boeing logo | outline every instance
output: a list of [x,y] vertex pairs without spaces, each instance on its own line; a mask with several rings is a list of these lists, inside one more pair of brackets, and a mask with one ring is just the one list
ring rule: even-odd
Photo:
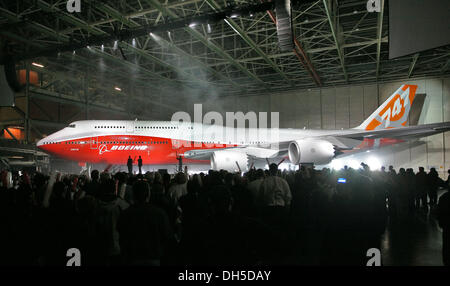
[[112,146],[108,151],[107,146],[108,145],[103,144],[99,146],[99,154],[102,155],[102,154],[107,152],[114,151],[119,150],[117,151],[126,150],[147,150],[148,146],[142,145],[116,145]]
[[100,145],[99,148],[99,155],[101,155],[106,152],[110,152],[107,148],[107,146],[103,144],[104,145]]
[[115,145],[110,148],[111,151],[116,150],[146,150],[148,146],[142,145],[135,145],[129,146],[131,145],[124,146],[126,145],[117,146],[119,145]]

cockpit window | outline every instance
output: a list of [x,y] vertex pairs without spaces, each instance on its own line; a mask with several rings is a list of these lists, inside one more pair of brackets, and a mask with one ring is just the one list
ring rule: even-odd
[[67,127],[71,128],[75,128],[77,126],[75,124],[71,124]]

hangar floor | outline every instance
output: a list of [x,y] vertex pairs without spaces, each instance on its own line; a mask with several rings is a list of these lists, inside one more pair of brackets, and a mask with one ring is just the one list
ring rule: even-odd
[[442,257],[442,231],[439,227],[437,222],[433,215],[421,214],[418,214],[401,223],[390,223],[387,228],[382,240],[382,255],[383,265],[390,266],[443,266]]
[[[416,211],[412,214],[405,216],[405,219],[393,221],[388,221],[387,225],[379,246],[373,245],[381,250],[381,262],[383,266],[443,266],[442,253],[442,230],[439,226],[434,214],[434,208],[430,211]],[[303,230],[297,239],[301,241],[288,259],[287,264],[305,266],[324,264],[320,257],[329,254],[321,249],[323,243],[322,236],[315,230]],[[346,255],[349,250],[348,246],[342,245],[343,249],[347,249],[338,254],[338,258],[329,264],[325,263],[325,265],[341,265],[341,255]],[[354,238],[348,245],[357,244],[357,239]],[[360,265],[358,264],[346,264],[345,261],[343,265]],[[332,240],[339,240],[339,238],[333,237]],[[367,261],[364,257],[361,261]]]

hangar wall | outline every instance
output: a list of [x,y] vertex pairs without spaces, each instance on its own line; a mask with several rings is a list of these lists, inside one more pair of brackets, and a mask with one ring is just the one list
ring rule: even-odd
[[[203,99],[203,115],[210,111],[220,112],[225,117],[225,112],[247,111],[264,112],[279,112],[280,128],[334,129],[344,129],[357,126],[366,118],[398,88],[403,83],[414,84],[418,85],[417,93],[427,93],[422,113],[419,120],[419,124],[450,121],[450,77],[444,78],[433,78],[414,80],[407,80],[385,83],[357,85],[329,88],[316,89],[259,95],[231,97]],[[420,145],[405,143],[398,146],[385,149],[377,154],[382,157],[381,162],[384,166],[392,165],[396,168],[405,167],[413,167],[416,171],[420,165],[428,169],[434,166],[443,175],[450,166],[450,131],[423,139],[425,143]],[[193,112],[193,102],[188,103],[187,110]]]

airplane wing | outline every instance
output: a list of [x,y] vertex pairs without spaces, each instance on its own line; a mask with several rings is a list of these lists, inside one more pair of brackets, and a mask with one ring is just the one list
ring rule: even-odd
[[[388,139],[391,143],[395,142],[399,143],[405,141],[433,135],[448,131],[450,131],[450,122],[446,122],[442,123],[435,123],[416,126],[402,127],[386,129],[369,130],[353,129],[336,131],[336,133],[332,133],[325,135],[310,138],[323,140],[327,141],[334,145],[336,150],[340,154],[344,150],[350,150],[361,145],[361,143],[371,139]],[[278,155],[281,156],[286,155],[286,153],[292,140],[287,141],[278,142]]]
[[[405,140],[409,140],[429,136],[448,131],[450,130],[450,122],[446,122],[442,123],[435,123],[416,126],[403,127],[386,129],[369,130],[353,129],[345,130],[323,136],[319,136],[314,138],[325,140],[329,142],[335,146],[337,150],[349,150],[361,144],[364,139],[376,139],[383,138]],[[206,160],[210,158],[211,153],[216,151],[233,149],[236,151],[240,151],[248,153],[249,148],[256,148],[260,150],[265,150],[268,146],[246,146],[244,147],[228,147],[216,149],[207,149],[191,150],[184,153],[184,157],[189,159]],[[289,145],[293,140],[278,142],[275,153],[265,154],[265,156],[261,156],[249,154],[250,157],[259,158],[264,158],[283,157],[287,156],[287,152]]]
[[[211,154],[218,151],[231,150],[247,154],[249,158],[256,160],[256,159],[267,158],[274,158],[283,157],[287,156],[287,148],[280,148],[277,143],[275,147],[273,145],[271,149],[269,144],[264,146],[258,145],[237,146],[220,148],[208,149],[199,149],[186,151],[182,156],[188,159],[202,160],[206,160],[210,159]],[[287,146],[290,142],[282,143]]]
[[212,153],[216,151],[233,149],[240,148],[242,149],[244,147],[224,147],[226,148],[206,149],[198,149],[186,151],[182,156],[187,159],[202,160],[209,160]]
[[450,130],[450,122],[444,122],[442,123],[434,123],[415,126],[385,129],[371,130],[366,130],[354,129],[346,130],[341,133],[331,134],[329,136],[362,140],[367,138],[372,139],[383,138],[408,139],[419,138],[429,136],[448,131]]
[[[315,156],[321,159],[330,153],[331,148],[333,148],[334,157],[339,156],[344,156],[365,150],[390,145],[395,145],[399,143],[433,135],[445,132],[450,130],[450,122],[435,123],[420,125],[409,126],[405,127],[406,123],[414,124],[419,118],[408,117],[414,100],[417,87],[416,85],[402,85],[360,125],[358,127],[346,130],[337,130],[326,132],[315,133],[315,136],[311,135],[306,138],[304,136],[296,138],[291,138],[278,142],[272,142],[268,146],[258,145],[251,145],[232,148],[237,152],[242,152],[253,160],[272,158],[283,158],[290,157],[289,149],[294,140],[311,140],[312,144],[321,144],[323,140],[329,142],[316,146],[309,146],[312,151],[309,153],[315,153],[317,148],[324,148],[323,156],[312,154],[308,160],[314,160]],[[213,151],[232,149],[230,148],[223,148],[220,149],[192,150],[185,153],[185,158],[200,159],[208,159]],[[298,142],[296,142],[297,153],[300,153]],[[309,149],[305,149],[307,155]]]

